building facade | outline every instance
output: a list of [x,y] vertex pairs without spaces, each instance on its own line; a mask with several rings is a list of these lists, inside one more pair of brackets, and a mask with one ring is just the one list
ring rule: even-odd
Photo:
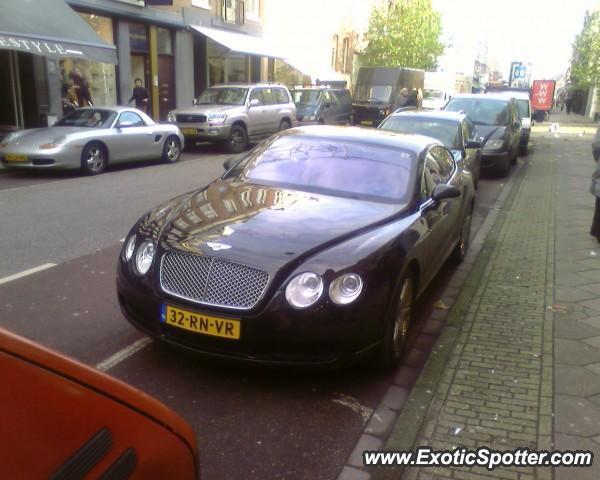
[[[116,51],[117,65],[84,56],[68,55],[52,58],[19,51],[0,50],[0,124],[29,128],[50,125],[66,111],[91,104],[98,106],[130,103],[135,79],[140,79],[149,93],[149,102],[145,110],[156,120],[165,120],[169,110],[192,105],[193,101],[206,87],[222,82],[242,82],[266,80],[268,73],[268,57],[279,55],[262,40],[262,0],[63,0],[102,40]],[[90,92],[82,96],[80,85]]]

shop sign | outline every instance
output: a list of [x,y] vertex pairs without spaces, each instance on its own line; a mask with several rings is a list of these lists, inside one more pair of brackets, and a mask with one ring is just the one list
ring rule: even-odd
[[83,52],[70,49],[63,44],[55,42],[21,38],[9,36],[0,35],[0,49],[10,49],[28,52],[36,54],[47,55],[64,56],[83,55]]

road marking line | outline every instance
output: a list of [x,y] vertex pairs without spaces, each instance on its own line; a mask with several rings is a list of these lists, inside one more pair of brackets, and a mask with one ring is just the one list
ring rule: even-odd
[[51,268],[57,265],[54,263],[48,263],[11,275],[1,278],[0,279],[0,285],[10,282],[29,275]]
[[120,363],[144,348],[154,341],[148,337],[144,337],[107,358],[96,365],[96,369],[104,372],[114,367]]

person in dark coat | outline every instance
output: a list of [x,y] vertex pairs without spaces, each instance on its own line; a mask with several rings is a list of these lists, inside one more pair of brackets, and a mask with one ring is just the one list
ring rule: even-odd
[[135,85],[133,91],[132,95],[128,103],[130,103],[135,100],[136,109],[137,108],[147,113],[147,109],[149,100],[149,95],[147,89],[143,85],[141,78],[136,78],[134,82]]
[[93,106],[89,84],[87,80],[83,75],[80,70],[76,66],[70,74],[70,77],[73,83],[73,87],[78,100],[78,106],[80,107]]
[[600,244],[600,162],[597,161],[596,168],[592,175],[592,179],[590,189],[590,193],[596,197],[594,214],[592,224],[590,231],[590,234],[595,237]]

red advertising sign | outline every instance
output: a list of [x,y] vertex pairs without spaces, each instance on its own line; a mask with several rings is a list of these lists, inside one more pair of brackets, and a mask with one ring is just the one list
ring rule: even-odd
[[534,80],[533,83],[531,99],[532,107],[534,111],[538,110],[547,111],[551,110],[553,104],[555,83],[555,80]]

